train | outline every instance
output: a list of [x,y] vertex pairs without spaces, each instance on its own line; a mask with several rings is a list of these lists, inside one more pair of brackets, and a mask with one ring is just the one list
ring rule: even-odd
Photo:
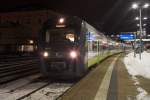
[[77,17],[73,16],[74,17],[68,16],[59,17],[52,19],[47,20],[43,25],[41,31],[39,32],[38,45],[41,68],[41,71],[44,76],[52,78],[79,78],[84,76],[92,66],[96,64],[107,57],[115,53],[121,52],[120,45],[120,43],[114,41],[107,37],[101,32],[96,29],[85,21]]

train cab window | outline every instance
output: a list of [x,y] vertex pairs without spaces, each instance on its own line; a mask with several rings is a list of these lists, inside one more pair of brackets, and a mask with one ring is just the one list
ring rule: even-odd
[[69,41],[73,42],[75,41],[75,37],[74,34],[70,33],[66,34],[66,39],[71,40]]
[[47,30],[45,34],[45,42],[47,43],[51,43],[49,44],[54,43],[52,44],[57,43],[70,43],[68,42],[73,43],[76,41],[76,36],[74,31],[73,30],[65,29],[58,29],[60,30],[55,29],[53,30]]

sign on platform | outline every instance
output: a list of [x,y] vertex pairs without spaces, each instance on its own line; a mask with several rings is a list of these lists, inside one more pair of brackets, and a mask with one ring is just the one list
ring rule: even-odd
[[135,37],[133,32],[124,32],[120,34],[119,38],[123,40],[131,40],[135,38],[133,37]]

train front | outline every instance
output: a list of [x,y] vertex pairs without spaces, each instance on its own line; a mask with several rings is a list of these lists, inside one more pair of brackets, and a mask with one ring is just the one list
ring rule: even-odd
[[58,78],[69,78],[76,77],[77,71],[77,62],[79,55],[78,46],[78,42],[77,44],[78,39],[77,30],[74,29],[76,28],[66,26],[66,24],[64,24],[65,19],[61,18],[59,20],[59,24],[55,24],[57,25],[54,27],[50,25],[46,25],[43,32],[43,33],[39,36],[43,38],[40,41],[40,48],[41,56],[40,54],[41,62],[41,70],[43,74],[49,77]]

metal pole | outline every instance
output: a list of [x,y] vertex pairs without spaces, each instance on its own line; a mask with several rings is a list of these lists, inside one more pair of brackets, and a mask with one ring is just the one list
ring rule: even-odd
[[140,57],[139,55],[140,59],[141,60],[142,47],[142,10],[140,6],[139,10],[140,16]]
[[135,49],[136,45],[136,32],[134,35],[134,46],[133,44],[134,48],[134,57],[136,57],[136,51],[135,53],[136,47]]

